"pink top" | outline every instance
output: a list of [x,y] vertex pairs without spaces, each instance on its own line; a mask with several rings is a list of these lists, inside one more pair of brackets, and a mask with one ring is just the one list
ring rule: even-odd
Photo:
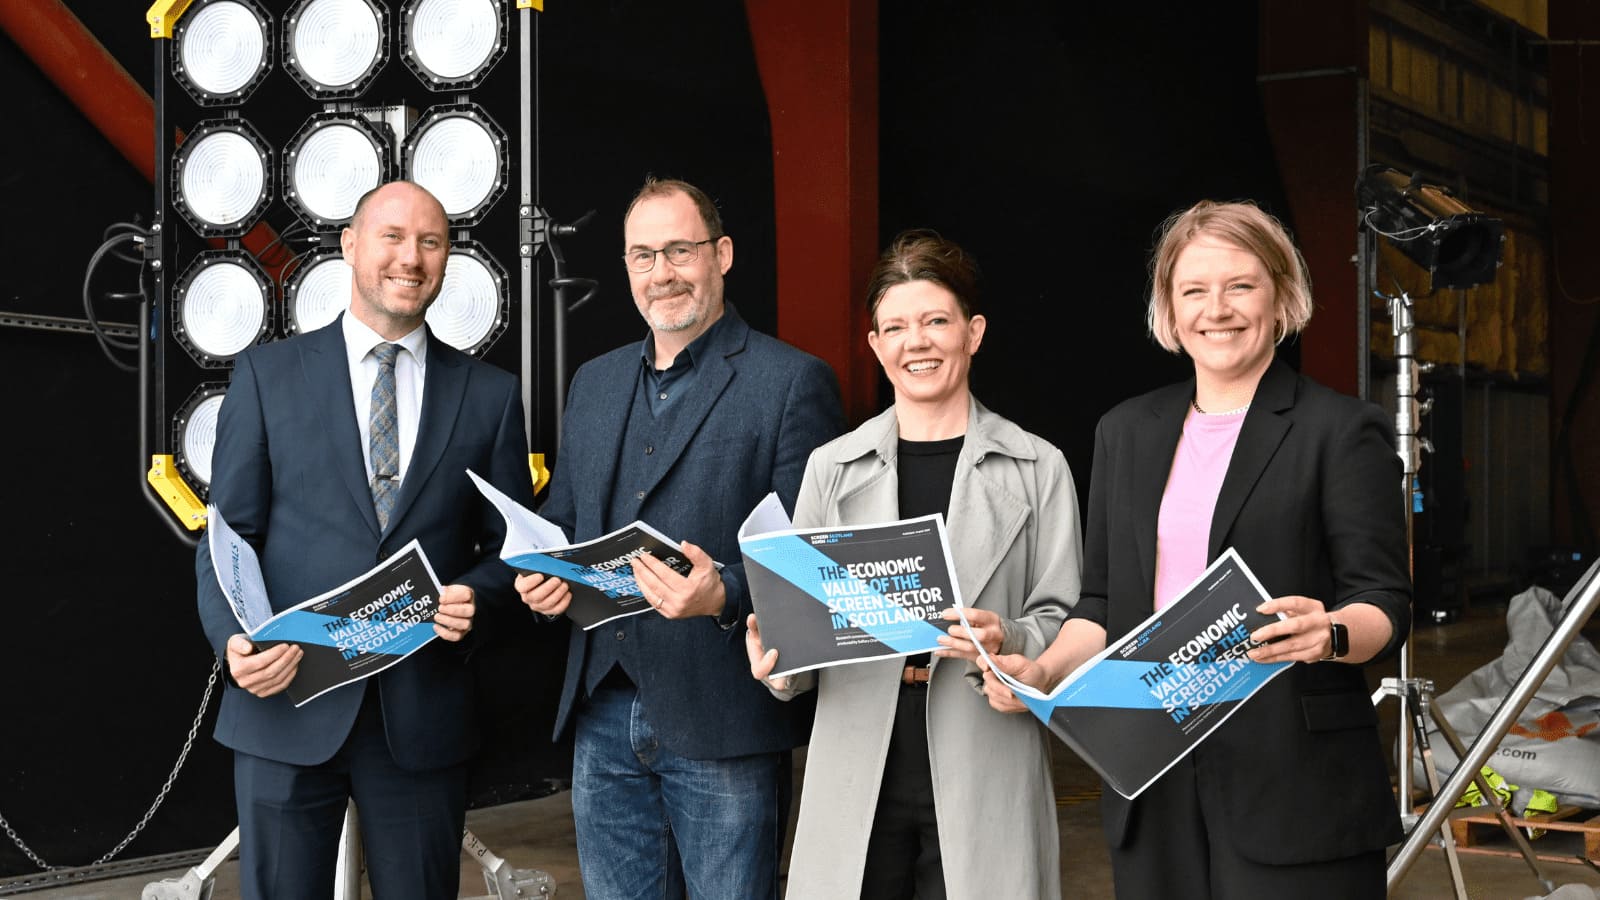
[[1154,608],[1160,610],[1169,604],[1203,572],[1208,563],[1207,553],[1213,512],[1246,412],[1242,410],[1234,413],[1208,415],[1191,411],[1187,417],[1175,453],[1159,512]]

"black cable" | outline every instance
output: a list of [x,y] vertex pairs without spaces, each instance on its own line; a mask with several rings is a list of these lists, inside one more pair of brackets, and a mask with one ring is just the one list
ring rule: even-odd
[[[133,373],[138,371],[137,365],[127,363],[114,356],[113,349],[133,351],[139,348],[139,338],[129,341],[114,337],[105,331],[99,323],[92,299],[91,286],[93,277],[103,259],[121,244],[127,242],[136,242],[140,235],[132,231],[121,231],[106,240],[94,251],[86,268],[82,291],[85,316],[96,337],[102,352],[113,365],[123,371]],[[144,287],[141,281],[141,295]]]

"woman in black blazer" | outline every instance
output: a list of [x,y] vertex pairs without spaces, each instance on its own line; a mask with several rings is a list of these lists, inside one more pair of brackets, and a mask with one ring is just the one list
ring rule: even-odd
[[[1385,893],[1385,847],[1403,837],[1361,665],[1391,657],[1409,632],[1410,600],[1401,470],[1389,424],[1379,408],[1320,386],[1275,360],[1274,345],[1307,323],[1313,306],[1303,261],[1279,222],[1252,204],[1204,202],[1169,218],[1154,253],[1148,318],[1152,337],[1165,348],[1192,358],[1195,378],[1122,403],[1098,424],[1088,508],[1081,598],[1054,644],[1037,660],[1000,656],[996,664],[1025,682],[1048,689],[1106,644],[1108,635],[1122,636],[1168,602],[1227,547],[1235,547],[1272,598],[1260,611],[1288,616],[1255,632],[1254,639],[1273,642],[1250,652],[1256,662],[1300,661],[1267,686],[1133,802],[1105,790],[1102,810],[1119,898],[1382,898]],[[1022,708],[991,672],[986,687],[997,709]]]

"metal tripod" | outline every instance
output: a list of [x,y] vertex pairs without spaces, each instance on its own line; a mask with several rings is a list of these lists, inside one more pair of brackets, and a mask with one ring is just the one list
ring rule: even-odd
[[[1456,845],[1449,825],[1420,828],[1412,803],[1412,753],[1418,750],[1432,799],[1430,809],[1448,811],[1461,796],[1468,779],[1462,779],[1460,789],[1447,798],[1441,794],[1439,778],[1428,736],[1427,721],[1431,717],[1461,762],[1456,774],[1467,771],[1546,892],[1554,889],[1549,879],[1545,877],[1525,836],[1511,821],[1511,816],[1479,772],[1482,763],[1466,766],[1466,751],[1459,737],[1433,703],[1434,685],[1431,680],[1414,677],[1411,670],[1411,641],[1403,641],[1399,655],[1399,678],[1386,678],[1372,699],[1375,706],[1388,696],[1398,700],[1401,723],[1398,736],[1398,799],[1402,821],[1412,838],[1431,835],[1437,829],[1446,857],[1456,900],[1468,900]],[[1427,412],[1431,402],[1418,399],[1418,375],[1429,367],[1415,358],[1414,322],[1411,299],[1404,291],[1387,298],[1394,337],[1394,352],[1397,368],[1395,421],[1398,452],[1403,465],[1402,494],[1404,504],[1408,558],[1414,546],[1412,493],[1413,481],[1420,470],[1422,451],[1433,447],[1420,433],[1420,417]],[[1403,873],[1391,869],[1388,883],[1391,891]]]

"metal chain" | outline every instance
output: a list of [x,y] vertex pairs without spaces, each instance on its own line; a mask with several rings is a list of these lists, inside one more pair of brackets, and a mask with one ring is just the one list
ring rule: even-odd
[[[206,712],[220,671],[220,661],[214,660],[199,709],[189,730],[184,744],[173,767],[152,803],[136,825],[117,845],[88,866],[100,866],[116,856],[141,833],[163,803],[186,761]],[[19,850],[41,870],[54,871],[63,867],[49,864],[36,853],[17,833],[4,815],[0,813],[0,824],[6,835]]]

